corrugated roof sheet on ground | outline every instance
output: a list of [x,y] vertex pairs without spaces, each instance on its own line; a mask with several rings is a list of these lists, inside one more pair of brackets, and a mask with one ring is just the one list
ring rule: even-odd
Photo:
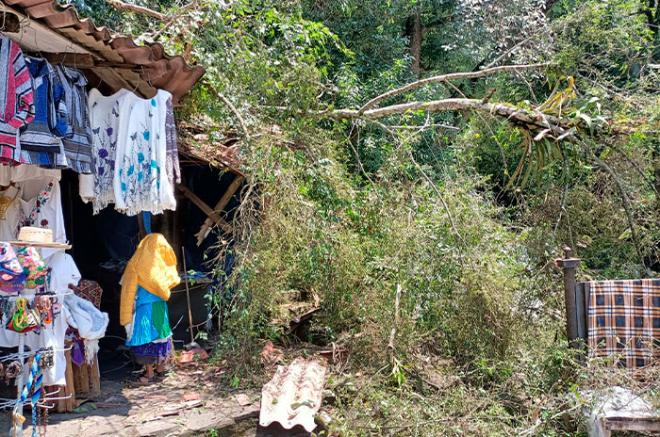
[[323,390],[327,369],[325,362],[317,359],[309,360],[298,358],[288,366],[278,366],[275,375],[262,389],[261,407],[259,425],[267,427],[276,422],[280,423],[285,429],[291,429],[297,426],[302,426],[306,431],[311,432],[316,428],[314,417],[321,406]]

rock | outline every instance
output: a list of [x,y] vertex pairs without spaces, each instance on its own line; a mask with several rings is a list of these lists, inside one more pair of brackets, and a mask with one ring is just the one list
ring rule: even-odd
[[223,428],[234,425],[235,422],[232,419],[214,412],[206,412],[204,413],[191,415],[186,419],[187,424],[186,425],[189,430],[199,432],[204,431],[208,431],[212,429],[216,429]]
[[137,427],[137,432],[140,437],[158,437],[165,436],[179,428],[176,424],[163,420],[158,420],[143,424]]
[[234,396],[237,402],[240,406],[245,406],[249,405],[253,403],[247,395],[240,393]]

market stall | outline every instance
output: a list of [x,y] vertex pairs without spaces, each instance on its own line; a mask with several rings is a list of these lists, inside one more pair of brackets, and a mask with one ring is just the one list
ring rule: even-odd
[[[130,38],[113,35],[106,29],[96,28],[90,20],[80,20],[74,8],[59,6],[57,2],[7,1],[0,3],[0,346],[0,375],[6,384],[0,396],[0,406],[11,412],[12,432],[19,436],[26,425],[32,426],[33,435],[52,409],[71,409],[77,388],[93,394],[101,391],[97,353],[100,340],[117,327],[119,279],[128,259],[146,233],[160,231],[177,247],[185,246],[188,239],[197,247],[202,239],[191,232],[186,236],[179,209],[191,207],[202,213],[194,227],[206,235],[210,228],[229,226],[218,213],[227,206],[243,179],[237,171],[222,179],[217,173],[191,172],[182,179],[174,107],[204,72],[200,67],[190,68],[182,57],[169,57],[160,45],[137,46]],[[185,186],[204,183],[208,190],[200,193]],[[215,185],[202,182],[205,177],[216,180]],[[197,284],[212,283],[203,275]]]

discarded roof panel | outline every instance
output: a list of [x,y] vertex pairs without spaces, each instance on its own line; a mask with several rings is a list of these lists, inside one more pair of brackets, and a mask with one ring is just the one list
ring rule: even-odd
[[274,376],[262,389],[261,407],[259,425],[266,427],[278,421],[284,429],[291,429],[297,426],[301,426],[309,433],[316,428],[314,417],[320,408],[327,369],[325,362],[317,360],[306,360],[302,358],[297,358],[288,366],[279,366]]

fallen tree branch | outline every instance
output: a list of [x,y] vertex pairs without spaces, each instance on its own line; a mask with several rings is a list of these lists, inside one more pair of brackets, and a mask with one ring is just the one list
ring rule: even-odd
[[388,349],[393,357],[394,356],[396,347],[395,346],[395,341],[399,320],[400,303],[402,291],[402,288],[400,284],[397,284],[396,292],[395,297],[393,326],[392,326],[389,338],[388,345]]
[[155,18],[161,21],[165,21],[168,17],[167,15],[142,6],[136,5],[131,3],[127,3],[120,0],[106,0],[108,4],[109,4],[116,9],[122,11],[128,11],[145,15]]
[[514,71],[537,69],[549,66],[549,63],[538,63],[536,64],[512,65],[507,65],[483,69],[476,71],[452,73],[434,76],[419,80],[389,91],[373,98],[361,107],[358,111],[361,114],[374,107],[383,100],[424,86],[433,83],[444,83],[455,80],[468,79],[472,79],[491,75],[499,72]]
[[319,112],[318,116],[326,116],[337,119],[349,119],[362,118],[371,120],[416,111],[425,111],[434,112],[467,110],[487,112],[493,115],[505,118],[511,122],[528,128],[532,130],[547,130],[548,136],[565,138],[571,134],[570,129],[574,127],[574,121],[546,114],[540,111],[519,108],[505,104],[484,102],[480,99],[456,98],[449,98],[444,100],[410,102],[372,109],[363,112],[359,110],[343,109]]

